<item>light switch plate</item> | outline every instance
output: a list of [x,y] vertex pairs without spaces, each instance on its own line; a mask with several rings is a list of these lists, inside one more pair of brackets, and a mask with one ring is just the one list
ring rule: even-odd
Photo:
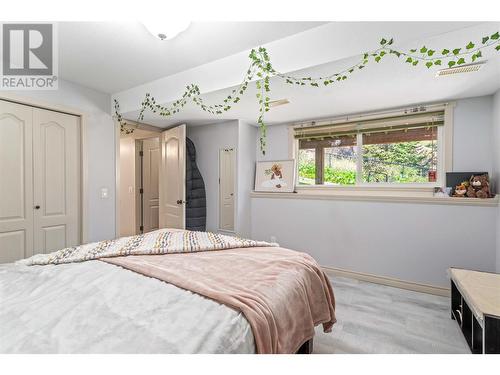
[[100,189],[102,190],[101,191],[100,193],[101,199],[107,199],[109,197],[108,188],[104,187]]

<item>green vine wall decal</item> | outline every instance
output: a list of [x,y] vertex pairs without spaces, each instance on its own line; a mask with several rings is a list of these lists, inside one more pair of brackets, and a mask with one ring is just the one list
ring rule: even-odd
[[[157,103],[154,97],[148,92],[141,104],[137,122],[143,121],[145,111],[148,110],[163,117],[169,117],[179,112],[190,100],[205,112],[216,115],[221,114],[228,111],[241,100],[252,80],[256,79],[255,83],[257,90],[256,98],[259,105],[259,114],[257,120],[260,130],[260,149],[264,155],[266,147],[266,132],[265,115],[270,109],[271,94],[270,78],[277,77],[287,84],[292,85],[316,87],[332,85],[344,81],[357,71],[363,69],[372,62],[379,63],[387,56],[393,56],[411,66],[424,65],[429,69],[434,66],[445,67],[449,68],[479,61],[483,56],[482,50],[490,48],[500,51],[500,35],[498,31],[490,35],[484,36],[479,42],[473,43],[472,41],[463,47],[457,48],[445,48],[438,51],[424,46],[404,52],[392,49],[394,39],[381,39],[380,45],[377,49],[363,54],[359,62],[345,69],[326,76],[316,77],[297,77],[279,72],[273,67],[269,54],[265,48],[252,49],[249,55],[251,62],[240,85],[224,98],[222,102],[217,104],[206,104],[201,96],[199,85],[189,84],[181,97],[166,107]],[[120,107],[118,102],[115,98],[114,102],[115,116],[121,127],[121,131],[127,134],[133,133],[134,128],[127,128],[127,123],[120,113]]]

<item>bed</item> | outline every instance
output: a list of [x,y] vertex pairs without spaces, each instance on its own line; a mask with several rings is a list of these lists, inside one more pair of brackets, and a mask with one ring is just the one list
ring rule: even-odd
[[[335,321],[333,292],[328,280],[308,255],[281,248],[275,245],[202,232],[180,231],[164,229],[144,235],[129,237],[67,249],[12,264],[0,265],[0,353],[290,353],[310,351],[315,325],[322,324],[328,332]],[[151,246],[166,236],[170,239],[161,246]],[[211,245],[203,245],[206,238],[211,239]],[[142,243],[132,248],[123,245]]]

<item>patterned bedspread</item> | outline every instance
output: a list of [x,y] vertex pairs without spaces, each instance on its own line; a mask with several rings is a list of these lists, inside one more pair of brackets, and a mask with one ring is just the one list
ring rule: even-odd
[[279,246],[277,244],[251,240],[214,233],[168,229],[161,229],[148,233],[127,237],[122,237],[115,240],[108,240],[71,247],[60,250],[47,254],[38,254],[30,258],[19,261],[20,264],[31,265],[41,265],[71,263],[113,257],[132,255],[154,255],[219,250],[239,248]]

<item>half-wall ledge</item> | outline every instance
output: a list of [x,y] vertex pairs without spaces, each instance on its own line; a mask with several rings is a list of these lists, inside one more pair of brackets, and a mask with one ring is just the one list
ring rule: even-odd
[[305,190],[301,190],[292,193],[270,192],[260,192],[252,191],[250,194],[251,198],[291,199],[329,200],[352,201],[366,201],[377,202],[400,203],[430,204],[437,205],[479,206],[482,207],[498,207],[500,204],[500,195],[497,195],[493,198],[486,199],[472,198],[463,198],[423,196],[386,195],[376,194],[373,191],[369,193],[365,191],[362,194],[358,192],[349,193],[332,191],[326,192],[316,192]]

